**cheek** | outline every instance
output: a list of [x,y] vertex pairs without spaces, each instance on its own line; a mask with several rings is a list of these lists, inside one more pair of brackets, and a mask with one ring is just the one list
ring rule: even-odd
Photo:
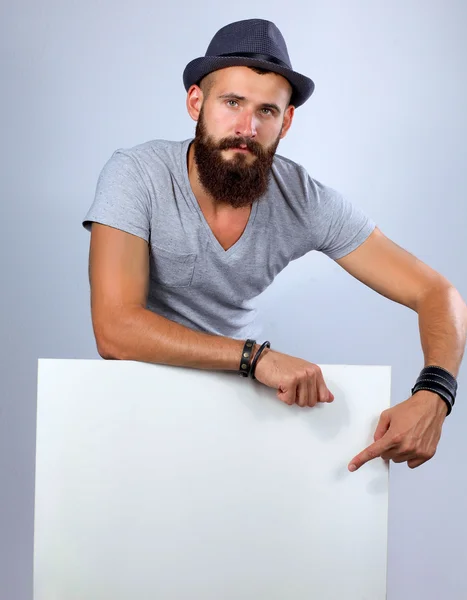
[[219,139],[232,136],[235,132],[236,119],[230,112],[221,110],[211,115],[208,122],[209,124],[208,128],[209,132],[215,139]]
[[281,126],[277,124],[271,124],[271,125],[264,127],[265,137],[265,144],[270,147],[278,139],[281,134]]

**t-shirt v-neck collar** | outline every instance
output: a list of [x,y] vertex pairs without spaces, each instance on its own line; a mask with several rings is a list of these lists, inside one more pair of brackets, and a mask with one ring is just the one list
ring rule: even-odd
[[188,150],[193,139],[189,139],[182,142],[181,148],[180,165],[186,192],[192,203],[210,240],[212,248],[221,256],[226,257],[230,257],[242,248],[247,242],[252,233],[253,225],[258,209],[258,202],[253,203],[249,218],[246,226],[241,236],[229,249],[225,250],[215,236],[205,217],[193,192],[189,178],[187,164],[187,156]]

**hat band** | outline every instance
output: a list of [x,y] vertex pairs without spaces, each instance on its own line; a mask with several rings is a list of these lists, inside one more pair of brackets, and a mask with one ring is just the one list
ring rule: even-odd
[[272,62],[278,65],[287,69],[290,69],[291,67],[279,59],[275,57],[270,55],[252,52],[235,52],[233,53],[228,53],[220,54],[217,56],[226,57],[242,57],[256,59],[269,62]]

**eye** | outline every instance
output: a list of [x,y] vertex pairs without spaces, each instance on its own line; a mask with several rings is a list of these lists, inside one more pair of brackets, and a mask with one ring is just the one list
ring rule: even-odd
[[262,113],[265,114],[268,116],[273,114],[272,110],[268,108],[264,108],[260,110],[265,111],[267,111],[267,113]]
[[229,105],[229,103],[234,103],[238,105],[238,102],[235,100],[229,99],[231,100],[227,100],[227,104]]

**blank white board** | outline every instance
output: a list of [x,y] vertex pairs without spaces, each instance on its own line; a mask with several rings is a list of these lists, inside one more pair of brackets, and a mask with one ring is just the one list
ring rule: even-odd
[[388,463],[378,458],[352,474],[346,469],[350,459],[371,443],[380,413],[390,405],[390,367],[321,365],[326,383],[335,396],[334,403],[306,409],[281,403],[272,389],[232,373],[212,372],[126,361],[40,359],[39,364],[37,422],[34,565],[34,600],[385,600],[386,594],[388,492]]

